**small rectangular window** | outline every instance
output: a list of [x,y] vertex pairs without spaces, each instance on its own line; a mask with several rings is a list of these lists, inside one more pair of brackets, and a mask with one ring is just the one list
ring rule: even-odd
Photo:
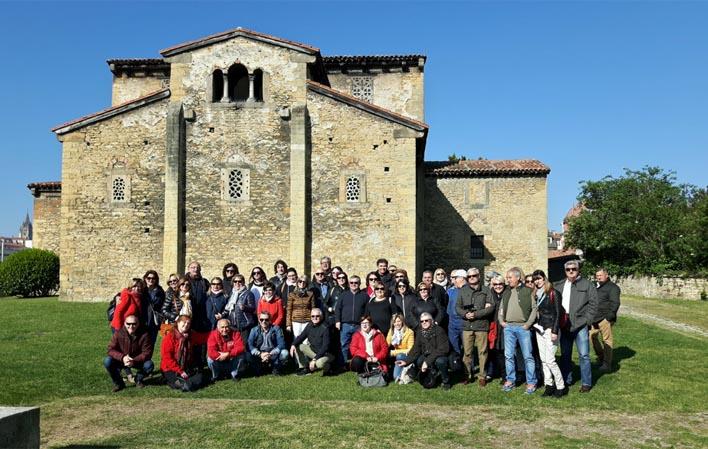
[[471,259],[484,259],[484,235],[471,235],[471,251],[470,255]]
[[228,167],[222,171],[223,187],[223,199],[230,201],[248,201],[250,198],[250,170],[245,168]]
[[112,183],[112,202],[126,202],[126,185],[125,178],[120,176],[114,176]]

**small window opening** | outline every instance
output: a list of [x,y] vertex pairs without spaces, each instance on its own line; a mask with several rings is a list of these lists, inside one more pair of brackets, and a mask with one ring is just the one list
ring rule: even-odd
[[385,166],[384,169],[385,172],[389,172],[390,170],[391,169],[387,166]]
[[242,64],[233,64],[228,71],[228,80],[229,98],[233,101],[244,101],[248,99],[249,95],[249,81],[247,69]]
[[239,199],[243,197],[244,193],[244,176],[242,170],[234,169],[229,172],[228,183],[228,196],[233,199]]
[[223,96],[224,90],[224,83],[222,71],[216,68],[212,75],[212,102],[220,102]]
[[387,196],[386,201],[387,203],[391,203],[392,198],[388,197]]
[[484,235],[471,235],[471,250],[470,257],[473,259],[484,259]]
[[254,96],[256,101],[263,102],[263,73],[261,69],[257,69],[253,72],[254,76]]
[[361,197],[361,182],[359,178],[355,176],[350,176],[346,182],[346,202],[359,202]]
[[118,202],[124,202],[126,199],[126,183],[124,178],[120,177],[116,177],[113,181],[112,186],[112,197],[113,201]]

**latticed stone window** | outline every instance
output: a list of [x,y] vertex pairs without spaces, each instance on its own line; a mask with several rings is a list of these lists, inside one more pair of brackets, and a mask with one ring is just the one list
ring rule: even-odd
[[122,177],[118,176],[113,178],[112,185],[112,202],[126,202],[126,180]]
[[247,169],[230,167],[225,170],[222,176],[223,177],[224,187],[223,191],[224,195],[224,199],[232,201],[245,201],[249,200],[250,178],[250,171]]
[[356,76],[352,78],[352,83],[351,92],[353,96],[361,100],[371,103],[373,102],[373,78],[364,76]]
[[361,182],[359,178],[355,176],[351,176],[347,178],[346,185],[346,202],[359,202],[361,199]]

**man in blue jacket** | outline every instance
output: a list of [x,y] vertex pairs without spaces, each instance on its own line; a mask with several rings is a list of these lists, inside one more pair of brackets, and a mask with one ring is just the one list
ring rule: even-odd
[[288,361],[288,354],[282,330],[277,326],[271,324],[271,318],[269,312],[260,312],[258,319],[258,325],[251,330],[248,339],[248,347],[251,357],[251,362],[256,375],[260,375],[265,368],[271,368],[273,375],[281,375],[283,366]]

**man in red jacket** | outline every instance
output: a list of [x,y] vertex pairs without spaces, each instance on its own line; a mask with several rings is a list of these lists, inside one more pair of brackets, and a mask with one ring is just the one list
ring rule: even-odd
[[129,315],[125,318],[124,326],[114,333],[108,347],[108,355],[104,360],[104,365],[114,383],[113,392],[117,392],[125,388],[125,384],[121,376],[120,371],[125,368],[134,368],[138,371],[135,380],[136,387],[144,388],[143,378],[153,372],[154,365],[151,359],[153,348],[148,335],[140,325],[137,315]]
[[239,371],[244,364],[245,350],[241,337],[237,331],[232,331],[230,327],[230,323],[228,319],[220,319],[217,323],[217,328],[210,333],[207,343],[207,363],[212,372],[214,381],[222,378],[229,374],[234,381],[239,381]]

